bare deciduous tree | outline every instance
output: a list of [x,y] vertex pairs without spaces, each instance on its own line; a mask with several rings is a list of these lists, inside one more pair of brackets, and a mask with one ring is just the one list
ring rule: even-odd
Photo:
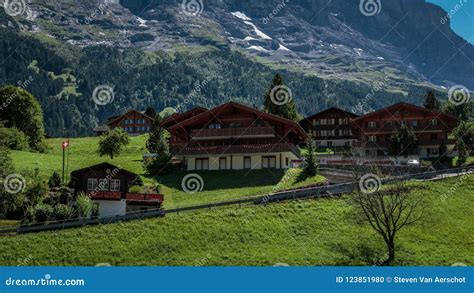
[[395,258],[395,243],[397,232],[407,226],[419,221],[422,217],[423,208],[422,207],[422,197],[411,192],[404,182],[396,182],[382,189],[378,188],[372,192],[364,192],[359,190],[354,197],[354,201],[363,219],[368,222],[373,229],[382,237],[387,247],[387,258],[383,264],[388,266]]

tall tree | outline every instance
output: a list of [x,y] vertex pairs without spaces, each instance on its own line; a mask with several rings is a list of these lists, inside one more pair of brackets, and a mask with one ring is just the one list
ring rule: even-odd
[[98,148],[98,152],[100,156],[108,155],[112,159],[120,154],[124,146],[129,145],[129,138],[127,133],[121,128],[115,128],[115,129],[107,133],[100,137],[99,145]]
[[384,265],[388,265],[395,260],[396,244],[396,239],[397,233],[405,227],[422,219],[423,210],[422,209],[422,196],[416,193],[411,192],[404,182],[398,182],[383,189],[379,188],[375,191],[371,193],[360,191],[355,195],[353,199],[358,212],[357,215],[370,224],[371,227],[381,236],[387,247],[387,257],[384,261]]
[[272,83],[266,94],[264,98],[264,108],[265,112],[280,116],[292,120],[298,120],[298,115],[295,102],[292,93],[291,89],[284,84],[283,80],[280,74],[276,74],[273,79]]
[[428,90],[426,95],[425,96],[424,107],[431,110],[438,112],[440,109],[440,104],[438,100],[435,95],[434,91],[432,90]]
[[23,132],[28,138],[29,145],[31,149],[39,151],[44,151],[44,136],[43,113],[38,101],[28,92],[29,91],[9,85],[4,87],[0,88],[0,116],[2,120],[5,120],[5,126],[9,128],[14,127]]
[[389,152],[391,156],[403,156],[405,157],[409,155],[415,154],[418,149],[418,141],[415,133],[413,129],[406,124],[402,124],[397,132],[393,133],[390,139],[390,143]]
[[165,135],[165,129],[160,125],[161,119],[159,115],[155,115],[155,119],[152,123],[150,130],[150,135],[146,143],[147,148],[150,153],[157,154],[160,156],[169,156],[169,145]]
[[317,172],[316,151],[316,146],[314,141],[312,137],[309,137],[307,141],[307,151],[308,153],[305,159],[305,163],[304,168],[305,173],[310,176],[315,176]]

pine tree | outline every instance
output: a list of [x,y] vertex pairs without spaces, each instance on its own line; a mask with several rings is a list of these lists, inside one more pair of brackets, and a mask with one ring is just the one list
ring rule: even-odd
[[167,140],[165,136],[165,132],[164,128],[160,125],[161,119],[159,115],[156,115],[154,120],[152,123],[150,130],[150,134],[149,138],[146,143],[147,148],[150,153],[159,155],[160,156],[169,156],[169,146]]
[[285,118],[292,120],[298,120],[298,115],[295,102],[290,88],[284,85],[282,78],[280,74],[276,74],[273,79],[271,87],[268,90],[265,96],[264,101],[264,111]]
[[440,104],[438,100],[435,95],[435,94],[433,90],[429,90],[425,96],[424,107],[431,110],[438,112],[440,109]]
[[305,161],[304,170],[305,173],[310,176],[315,176],[317,173],[317,165],[315,151],[316,153],[316,146],[313,139],[310,137],[307,141],[307,151],[308,153]]

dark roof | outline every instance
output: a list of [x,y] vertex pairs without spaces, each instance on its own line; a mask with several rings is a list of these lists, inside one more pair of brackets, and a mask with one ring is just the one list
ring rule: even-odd
[[207,111],[207,109],[202,107],[197,107],[183,113],[175,113],[169,116],[163,120],[160,124],[161,125],[166,128],[170,127],[187,119]]
[[101,168],[105,168],[113,170],[113,169],[117,169],[121,172],[126,173],[132,176],[138,176],[138,175],[132,172],[121,168],[107,162],[103,162],[98,164],[90,166],[80,169],[72,171],[71,174],[73,174],[80,173],[84,171],[96,169]]
[[399,111],[404,108],[406,107],[410,108],[414,108],[424,112],[428,112],[437,116],[452,120],[456,120],[457,122],[457,118],[453,116],[440,112],[435,111],[422,107],[404,102],[400,102],[395,104],[378,110],[367,114],[363,116],[356,118],[355,121],[359,121],[379,114],[383,112],[388,112],[390,113]]
[[288,119],[272,114],[260,111],[260,110],[235,102],[228,102],[214,108],[192,117],[185,120],[170,127],[170,130],[173,130],[184,127],[208,116],[214,116],[219,113],[223,112],[226,108],[234,107],[248,113],[253,113],[265,119],[276,121],[289,125],[293,126],[294,130],[301,135],[304,140],[307,136],[305,132],[301,126],[296,122],[292,120]]
[[335,110],[344,113],[349,116],[353,118],[356,118],[360,116],[353,113],[346,111],[336,107],[332,107],[330,108],[329,108],[305,118],[302,120],[300,121],[309,120],[310,120],[317,116],[321,115],[332,110]]
[[112,119],[107,122],[108,125],[115,123],[117,121],[119,121],[125,117],[128,113],[135,112],[140,114],[144,116],[149,119],[154,120],[154,118],[150,117],[142,112],[135,109],[131,109],[129,110],[123,114]]

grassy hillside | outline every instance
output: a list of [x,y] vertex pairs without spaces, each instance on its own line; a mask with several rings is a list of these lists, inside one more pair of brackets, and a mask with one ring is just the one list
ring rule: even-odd
[[[106,161],[120,167],[131,171],[142,176],[145,183],[155,184],[159,183],[162,187],[162,191],[165,195],[165,207],[169,208],[193,204],[205,203],[254,195],[259,195],[284,189],[303,186],[324,181],[325,177],[317,176],[310,178],[303,177],[300,170],[292,169],[288,171],[278,170],[230,171],[216,171],[198,172],[203,179],[204,185],[203,191],[195,194],[188,194],[182,191],[181,180],[188,172],[176,172],[172,174],[153,178],[145,176],[142,166],[142,155],[147,152],[145,145],[148,136],[146,135],[131,138],[130,144],[126,147],[121,155],[111,160],[107,157],[99,157],[97,153],[98,137],[71,139],[69,159],[69,172],[78,169]],[[61,144],[64,139],[47,139],[49,152],[45,154],[32,153],[21,151],[12,151],[12,158],[17,172],[38,168],[42,177],[47,180],[56,169],[61,175],[62,161],[62,153]]]
[[[336,199],[311,200],[238,208],[219,209],[168,215],[163,218],[61,231],[5,237],[0,238],[0,265],[18,265],[18,260],[28,259],[28,265],[93,265],[106,262],[115,265],[271,265],[285,263],[291,265],[372,265],[382,259],[385,252],[383,243],[367,225],[356,220],[353,209],[348,198]],[[449,266],[456,263],[474,265],[474,248],[472,210],[474,203],[474,175],[462,179],[455,178],[435,183],[423,183],[424,188],[418,188],[414,192],[427,200],[427,212],[423,220],[400,233],[397,240],[397,265],[438,265]],[[458,185],[454,193],[449,190]]]

